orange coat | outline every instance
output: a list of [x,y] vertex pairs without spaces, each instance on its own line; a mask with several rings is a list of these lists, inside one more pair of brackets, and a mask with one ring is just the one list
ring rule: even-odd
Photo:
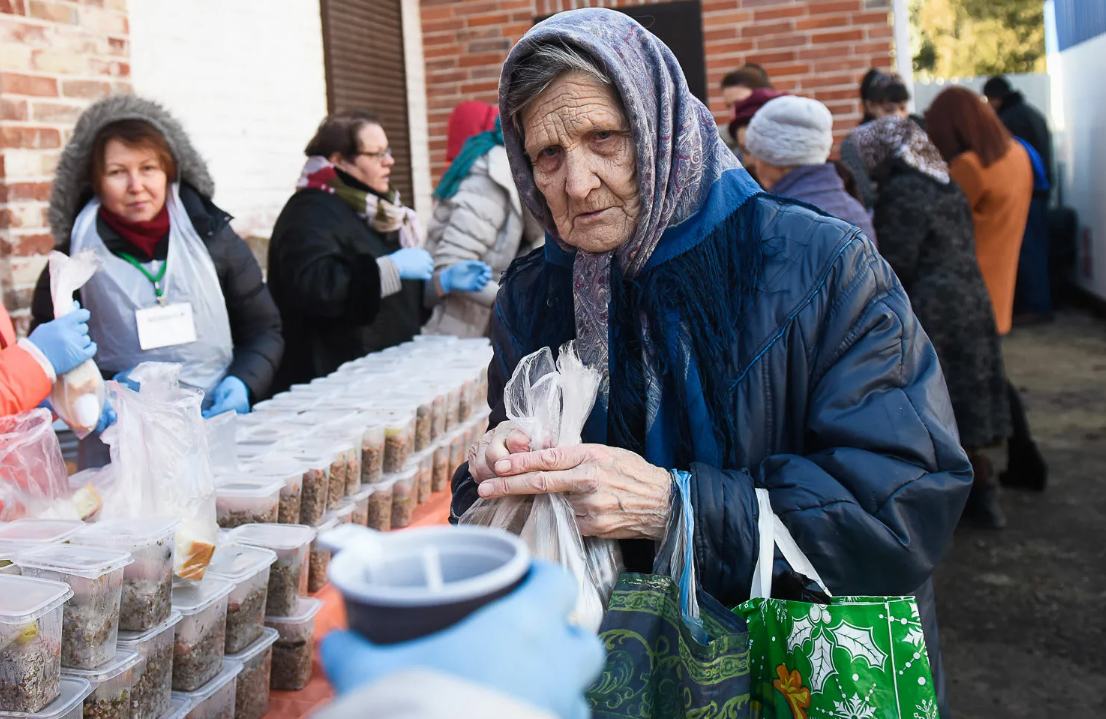
[[38,406],[50,393],[52,386],[51,380],[44,368],[31,352],[18,344],[13,324],[6,309],[0,304],[0,416],[17,414]]
[[1015,282],[1020,251],[1033,190],[1033,172],[1028,154],[1019,142],[1011,141],[1009,152],[989,167],[984,168],[975,152],[965,152],[956,157],[950,165],[950,174],[965,193],[972,207],[978,263],[993,304],[998,332],[1003,335],[1011,330]]

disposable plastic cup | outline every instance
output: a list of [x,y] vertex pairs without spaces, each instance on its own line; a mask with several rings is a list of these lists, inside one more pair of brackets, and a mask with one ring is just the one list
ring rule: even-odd
[[226,529],[231,529],[245,524],[266,523],[276,523],[279,516],[280,493],[285,483],[278,479],[251,479],[247,477],[239,477],[216,485],[216,513],[219,526]]
[[227,660],[222,662],[221,669],[210,681],[196,690],[188,692],[174,692],[174,698],[186,699],[189,703],[189,709],[185,719],[233,719],[236,699],[236,679],[242,668],[239,663]]
[[181,622],[176,625],[172,684],[174,691],[188,692],[197,690],[211,680],[220,672],[225,652],[225,634],[228,596],[235,588],[233,583],[214,577],[206,577],[202,582],[178,581],[173,586],[173,607],[183,615]]
[[241,670],[236,679],[236,693],[234,719],[260,719],[269,711],[269,703],[273,645],[279,637],[279,631],[266,627],[263,632],[254,642],[237,654],[228,655],[227,659],[241,665]]
[[234,590],[228,595],[225,650],[227,655],[239,652],[257,638],[263,631],[271,566],[277,561],[276,553],[264,548],[230,544],[217,547],[208,570],[210,575],[234,583]]
[[85,719],[132,719],[132,704],[131,693],[134,669],[141,659],[137,651],[120,648],[108,662],[97,668],[88,670],[66,669],[64,675],[87,680],[91,686],[92,691],[83,701],[83,711]]
[[41,711],[33,713],[7,711],[0,708],[0,718],[7,719],[82,719],[83,713],[83,701],[91,691],[91,685],[84,679],[66,677],[60,680],[60,690],[56,699],[51,702]]
[[62,656],[63,606],[74,593],[67,583],[17,576],[0,576],[0,712],[33,713],[43,710],[58,698]]
[[297,612],[292,615],[283,617],[270,616],[266,618],[266,625],[278,631],[278,637],[273,646],[270,688],[278,690],[298,691],[303,688],[311,678],[314,647],[314,619],[323,604],[319,599],[305,598],[300,601]]
[[295,613],[301,595],[307,595],[309,578],[308,561],[309,546],[316,533],[313,528],[297,525],[267,524],[257,524],[240,526],[230,535],[233,543],[266,548],[276,553],[277,559],[270,569],[266,614],[280,616]]
[[132,705],[132,719],[159,719],[170,709],[175,636],[175,628],[182,618],[181,613],[173,611],[166,622],[145,632],[119,632],[118,648],[137,651],[142,659],[133,668],[131,693]]

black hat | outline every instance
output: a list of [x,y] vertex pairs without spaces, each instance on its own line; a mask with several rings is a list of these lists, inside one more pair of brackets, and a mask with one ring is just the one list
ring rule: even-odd
[[1005,76],[991,76],[983,86],[983,93],[985,97],[1001,99],[1004,98],[1013,92],[1013,88]]

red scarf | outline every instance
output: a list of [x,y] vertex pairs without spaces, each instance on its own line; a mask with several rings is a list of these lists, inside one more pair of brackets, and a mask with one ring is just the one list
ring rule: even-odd
[[99,217],[123,239],[140,250],[149,258],[153,258],[155,246],[170,232],[170,220],[167,206],[163,206],[160,212],[152,220],[135,222],[126,219],[108,210],[102,204],[99,210]]

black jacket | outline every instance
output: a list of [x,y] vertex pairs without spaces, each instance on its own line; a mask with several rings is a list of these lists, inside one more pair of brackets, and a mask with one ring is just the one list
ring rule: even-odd
[[354,210],[336,195],[317,189],[303,189],[290,197],[275,225],[269,248],[269,284],[283,321],[287,347],[275,386],[276,391],[331,373],[343,363],[401,343],[416,335],[429,316],[423,305],[424,282],[404,281],[401,292],[382,299],[377,259],[399,250],[398,233],[381,234],[372,229]]
[[1052,182],[1052,141],[1046,118],[1037,109],[1025,102],[1023,93],[1015,91],[1004,97],[1002,107],[997,114],[1010,133],[1026,141],[1035,149],[1042,159],[1050,186]]
[[[181,201],[193,225],[209,252],[216,270],[226,304],[234,346],[233,359],[227,373],[241,379],[249,389],[251,403],[267,398],[284,348],[279,313],[264,282],[260,268],[249,247],[230,226],[231,217],[190,186],[182,183],[180,191]],[[152,257],[120,237],[98,217],[97,229],[107,248],[114,253],[127,252],[144,261],[165,259],[168,248],[168,236],[157,244]],[[32,304],[33,326],[54,319],[48,270],[44,270],[36,287]],[[56,248],[67,255],[70,243],[67,239]]]

